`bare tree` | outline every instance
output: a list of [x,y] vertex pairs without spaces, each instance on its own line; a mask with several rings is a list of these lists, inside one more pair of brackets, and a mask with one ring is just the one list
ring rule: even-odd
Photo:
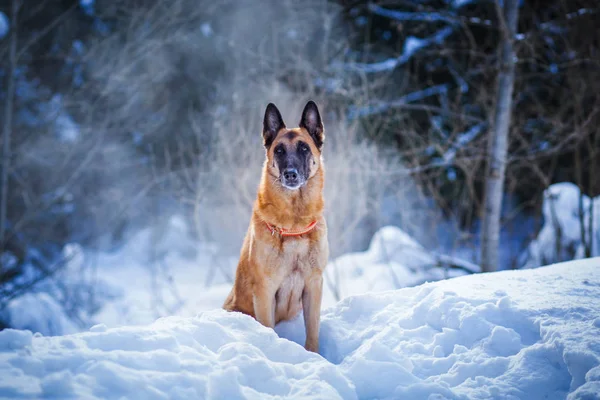
[[[501,24],[502,39],[500,62],[500,68],[498,78],[497,100],[494,119],[494,125],[488,143],[488,164],[486,177],[483,224],[481,243],[481,263],[482,271],[487,272],[497,270],[499,257],[500,223],[501,215],[509,131],[511,118],[511,112],[515,70],[515,55],[513,47],[516,31],[518,15],[518,0],[506,0],[504,4],[504,19],[500,18]],[[500,2],[498,0],[497,7],[499,14],[501,7]]]

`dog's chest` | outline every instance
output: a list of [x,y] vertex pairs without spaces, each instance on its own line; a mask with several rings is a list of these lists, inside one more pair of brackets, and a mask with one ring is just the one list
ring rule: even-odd
[[306,238],[299,238],[293,237],[295,238],[287,238],[283,239],[282,247],[282,251],[285,255],[289,254],[290,255],[294,254],[299,255],[304,255],[308,254],[310,245],[309,244],[309,240]]
[[277,265],[277,288],[275,298],[275,314],[276,322],[294,318],[300,311],[302,307],[301,299],[304,288],[305,277],[310,274],[309,270],[313,267],[310,261],[310,245],[309,240],[301,238],[297,239],[292,240],[284,239],[281,246],[280,259]]
[[308,239],[302,238],[294,238],[290,240],[286,238],[283,241],[279,255],[279,268],[284,274],[287,273],[297,272],[302,273],[310,266],[309,257],[310,259],[310,244]]

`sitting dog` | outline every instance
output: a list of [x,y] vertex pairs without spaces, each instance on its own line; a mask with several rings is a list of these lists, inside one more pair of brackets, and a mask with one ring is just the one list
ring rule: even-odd
[[277,107],[271,103],[267,106],[264,117],[262,137],[266,153],[260,184],[249,227],[243,243],[233,288],[224,304],[224,310],[241,312],[251,316],[265,326],[273,328],[278,322],[295,318],[303,310],[306,332],[305,348],[316,353],[319,347],[319,330],[324,268],[328,259],[327,227],[323,214],[324,167],[321,152],[324,141],[324,129],[317,105],[311,100],[305,105],[298,128],[287,129]]

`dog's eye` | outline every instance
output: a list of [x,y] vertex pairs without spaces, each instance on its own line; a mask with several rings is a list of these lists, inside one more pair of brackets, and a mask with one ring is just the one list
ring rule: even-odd
[[279,147],[275,149],[275,153],[278,154],[282,154],[284,151],[282,147]]
[[310,150],[309,149],[308,146],[304,145],[302,145],[301,144],[300,149],[302,152],[306,152]]

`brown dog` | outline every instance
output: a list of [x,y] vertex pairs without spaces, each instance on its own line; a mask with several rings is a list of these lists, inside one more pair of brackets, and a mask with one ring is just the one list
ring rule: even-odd
[[273,328],[279,321],[292,319],[303,309],[306,332],[305,348],[317,353],[323,278],[323,273],[328,257],[327,227],[323,214],[324,201],[322,195],[324,183],[324,171],[321,151],[324,140],[324,129],[316,103],[310,101],[305,106],[298,128],[287,129],[276,106],[269,103],[265,112],[263,127],[263,142],[267,153],[257,198],[253,210],[250,225],[244,240],[232,290],[225,302],[224,310],[242,312],[256,318],[261,324]]

